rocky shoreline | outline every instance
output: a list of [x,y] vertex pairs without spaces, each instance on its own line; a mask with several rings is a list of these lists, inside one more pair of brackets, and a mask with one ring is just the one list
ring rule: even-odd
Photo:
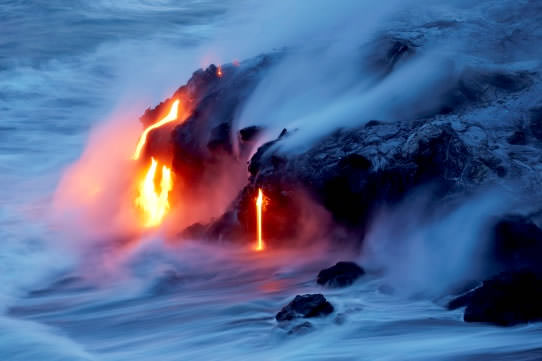
[[[409,195],[421,189],[431,194],[426,217],[432,217],[431,209],[450,207],[488,188],[510,201],[505,213],[490,215],[494,221],[489,225],[488,244],[483,250],[487,268],[471,277],[482,285],[451,301],[449,308],[465,307],[465,321],[506,325],[539,320],[541,316],[536,309],[541,287],[542,232],[538,226],[542,217],[542,84],[539,64],[473,61],[455,68],[433,95],[440,100],[427,106],[414,102],[408,106],[421,109],[403,117],[400,105],[391,119],[360,119],[356,126],[339,128],[315,140],[301,151],[291,151],[291,144],[304,129],[285,129],[271,136],[269,130],[256,125],[239,129],[236,118],[263,77],[292,50],[286,49],[235,64],[213,65],[194,73],[191,79],[172,96],[190,99],[191,116],[167,135],[173,150],[173,170],[183,176],[183,184],[195,194],[213,185],[217,176],[236,180],[239,191],[223,214],[206,223],[197,223],[184,230],[180,236],[195,239],[246,242],[254,232],[253,200],[259,187],[271,200],[266,211],[266,241],[275,247],[290,246],[294,243],[325,237],[335,246],[362,246],[373,216],[379,209],[400,204]],[[414,40],[406,32],[383,35],[370,44],[368,66],[381,81],[424,51],[424,41]],[[166,100],[157,107],[146,111],[141,119],[146,124],[162,112],[170,100]],[[291,316],[289,310],[313,300],[308,296],[299,296],[282,312]],[[436,29],[459,26],[451,23],[425,27],[425,38],[430,39]],[[165,136],[157,133],[150,138],[148,152]],[[336,283],[342,287],[351,284],[352,279],[340,280]],[[354,268],[353,274],[360,275],[365,271]],[[328,302],[318,297],[318,305]]]

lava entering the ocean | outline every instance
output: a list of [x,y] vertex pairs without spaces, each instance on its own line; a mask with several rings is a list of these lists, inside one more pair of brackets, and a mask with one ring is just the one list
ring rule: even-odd
[[[156,177],[156,171],[158,164],[154,157],[151,157],[151,163],[143,178],[137,186],[138,195],[135,201],[136,206],[142,210],[145,218],[144,223],[144,228],[159,226],[170,207],[169,198],[169,193],[173,188],[173,180],[170,168],[165,165],[162,165],[160,185],[160,190],[158,191],[155,183]],[[180,100],[176,99],[173,103],[169,112],[165,117],[147,127],[140,136],[136,149],[133,155],[133,160],[138,160],[142,150],[146,143],[147,137],[150,131],[170,122],[177,120]]]
[[257,251],[261,251],[265,248],[264,247],[262,236],[262,209],[264,201],[264,198],[263,193],[261,188],[259,188],[258,191],[258,195],[256,199],[255,198],[256,203],[257,219],[257,244],[255,248]]
[[162,167],[160,185],[160,191],[158,192],[155,185],[157,162],[154,158],[151,158],[151,164],[143,180],[138,186],[138,191],[139,195],[135,201],[136,205],[140,207],[144,212],[146,217],[144,225],[146,227],[151,227],[159,225],[170,207],[168,196],[173,187],[173,183],[171,171],[167,166],[163,165]]

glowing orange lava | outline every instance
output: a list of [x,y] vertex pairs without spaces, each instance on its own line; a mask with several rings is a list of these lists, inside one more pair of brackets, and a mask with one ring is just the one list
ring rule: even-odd
[[[144,177],[137,186],[138,195],[135,201],[136,206],[140,208],[144,214],[144,227],[154,227],[160,224],[170,207],[168,196],[173,187],[173,183],[171,171],[166,165],[162,165],[160,185],[160,191],[156,189],[155,179],[158,163],[152,156],[150,165]],[[135,151],[132,158],[138,161],[142,150],[146,143],[147,137],[150,131],[175,120],[178,118],[179,100],[175,100],[172,105],[168,114],[163,118],[149,126],[144,130],[140,137]]]
[[177,120],[178,116],[179,100],[175,100],[173,103],[169,112],[166,116],[157,122],[152,124],[144,130],[140,137],[134,153],[132,157],[135,160],[139,159],[142,150],[146,142],[148,134],[150,131],[170,122]]
[[256,199],[257,223],[257,244],[255,248],[258,251],[262,251],[264,248],[264,246],[262,238],[262,215],[263,197],[263,193],[261,188],[259,188],[258,191],[258,195]]
[[144,211],[145,215],[144,227],[153,227],[160,224],[170,207],[168,197],[170,191],[172,190],[173,186],[171,171],[167,166],[163,165],[162,167],[160,185],[160,191],[156,190],[155,182],[157,162],[154,158],[151,158],[151,164],[143,180],[138,186],[138,191],[139,195],[135,201],[136,205],[140,207]]
[[216,74],[217,76],[217,77],[221,78],[223,76],[223,72],[221,67],[222,66],[218,65]]

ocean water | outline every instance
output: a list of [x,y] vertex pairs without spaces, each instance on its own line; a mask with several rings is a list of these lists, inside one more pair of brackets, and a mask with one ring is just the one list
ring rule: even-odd
[[[505,328],[463,323],[461,311],[445,311],[446,299],[382,292],[385,279],[373,273],[350,288],[324,291],[314,283],[318,270],[341,259],[364,260],[357,253],[334,254],[318,243],[309,249],[273,250],[258,254],[239,246],[192,243],[166,244],[158,231],[129,249],[113,249],[96,244],[80,243],[49,222],[48,215],[54,192],[64,169],[80,156],[92,128],[120,112],[136,115],[172,92],[198,67],[223,60],[212,47],[229,25],[245,17],[231,17],[232,10],[245,6],[250,9],[255,3],[195,0],[62,0],[40,1],[0,0],[0,237],[0,360],[31,360],[205,360],[542,360],[541,326],[536,324]],[[324,292],[336,311],[327,318],[311,320],[315,328],[307,334],[289,334],[290,326],[277,325],[273,316],[298,293]]]

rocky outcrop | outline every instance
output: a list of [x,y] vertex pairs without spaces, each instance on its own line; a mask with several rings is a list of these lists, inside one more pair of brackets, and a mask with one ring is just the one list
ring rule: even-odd
[[[529,203],[542,198],[541,179],[542,163],[541,109],[539,95],[542,90],[538,68],[528,65],[468,61],[455,63],[450,59],[449,71],[435,88],[428,105],[415,101],[406,107],[416,110],[403,117],[400,109],[387,119],[356,119],[357,127],[337,129],[311,143],[304,153],[287,151],[288,145],[299,130],[285,129],[271,142],[259,144],[263,129],[253,126],[238,130],[233,121],[265,73],[281,60],[290,49],[244,61],[238,65],[224,64],[219,75],[216,65],[197,71],[184,87],[179,88],[173,97],[186,97],[190,115],[184,123],[169,130],[168,141],[173,150],[172,162],[175,172],[183,175],[179,187],[184,187],[185,194],[195,194],[194,204],[203,192],[216,188],[217,178],[234,178],[235,188],[245,185],[246,161],[250,175],[247,186],[241,189],[227,210],[211,222],[188,230],[194,236],[210,239],[246,240],[255,238],[253,202],[259,187],[269,199],[266,211],[266,240],[272,243],[299,238],[308,223],[319,223],[325,235],[347,234],[343,237],[361,243],[372,216],[379,208],[402,201],[407,194],[421,187],[430,187],[436,203],[468,195],[482,187],[495,187],[517,195],[530,194]],[[425,43],[451,29],[472,34],[472,29],[457,20],[421,24],[410,32],[388,32],[365,44],[360,51],[360,66],[374,74],[369,82],[380,82],[424,52]],[[148,123],[163,113],[170,99],[143,114],[142,121]],[[152,153],[162,138],[158,130],[150,137],[147,151]]]
[[333,266],[329,268],[321,270],[318,274],[317,281],[318,284],[330,287],[344,287],[349,286],[356,280],[360,277],[366,273],[360,266],[353,262],[338,262]]
[[542,276],[530,271],[516,271],[503,273],[489,280],[483,282],[481,286],[451,301],[448,306],[450,310],[465,306],[464,318],[465,322],[486,322],[501,326],[510,326],[522,323],[542,320]]
[[202,183],[207,183],[209,177],[220,172],[225,163],[236,162],[245,165],[261,129],[252,126],[237,133],[233,122],[242,105],[268,69],[281,58],[281,53],[274,53],[250,59],[239,64],[225,64],[220,67],[221,73],[215,65],[196,71],[185,85],[179,88],[171,97],[152,109],[147,109],[140,121],[147,125],[155,121],[166,112],[173,99],[181,99],[181,106],[189,115],[184,121],[173,128],[158,129],[150,134],[146,151],[153,154],[157,153],[164,142],[163,132],[169,132],[166,143],[171,144],[173,169],[183,176],[183,181],[191,187],[196,187]]
[[303,295],[298,295],[287,305],[278,312],[275,317],[277,321],[290,321],[297,318],[308,318],[328,315],[333,312],[334,308],[325,298],[322,294],[307,294]]
[[296,190],[301,188],[307,190],[311,197],[331,214],[335,222],[362,236],[371,216],[379,207],[401,201],[405,195],[421,186],[430,186],[440,205],[442,199],[465,196],[482,187],[497,187],[508,193],[513,192],[517,195],[531,194],[533,203],[541,195],[539,171],[542,167],[539,156],[542,147],[531,134],[516,135],[525,129],[512,123],[507,126],[486,124],[469,120],[468,116],[440,115],[432,118],[398,122],[369,121],[362,127],[350,130],[338,130],[324,138],[303,154],[290,154],[281,151],[280,144],[289,140],[287,132],[276,140],[261,147],[251,160],[249,168],[251,174],[250,183],[240,194],[229,214],[229,227],[250,223],[250,219],[245,217],[241,209],[252,201],[258,187],[262,187],[265,193],[280,206],[276,210],[270,209],[268,214],[279,213],[285,215],[284,223],[278,218],[269,237],[278,239],[291,236],[291,229],[299,228],[291,222],[298,218]]

